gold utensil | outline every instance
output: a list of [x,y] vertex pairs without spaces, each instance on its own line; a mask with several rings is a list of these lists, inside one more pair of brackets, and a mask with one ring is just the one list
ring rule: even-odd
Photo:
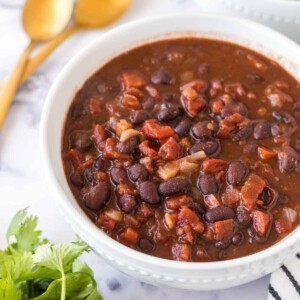
[[73,0],[27,0],[23,10],[22,20],[24,29],[27,34],[30,38],[30,42],[23,52],[15,67],[7,80],[4,84],[0,96],[0,129],[2,126],[6,115],[17,89],[29,56],[32,50],[39,42],[47,40],[54,37],[65,28],[69,21],[73,10]]
[[24,82],[54,50],[61,43],[74,33],[84,30],[96,29],[110,24],[120,17],[128,8],[131,4],[133,0],[79,0],[75,8],[74,17],[74,25],[65,30],[41,48],[39,52],[32,58],[28,62],[25,70],[22,76],[21,82]]

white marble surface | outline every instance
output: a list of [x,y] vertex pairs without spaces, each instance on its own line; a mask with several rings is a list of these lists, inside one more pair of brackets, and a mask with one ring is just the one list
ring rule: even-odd
[[[22,208],[29,206],[30,212],[40,217],[40,226],[49,240],[55,243],[70,241],[75,237],[70,227],[57,211],[49,190],[46,185],[42,167],[39,146],[39,123],[44,100],[51,85],[66,62],[79,50],[103,32],[99,31],[78,34],[65,42],[19,90],[0,135],[0,249],[5,246],[5,231],[13,215]],[[100,290],[105,299],[141,300],[145,299],[164,300],[186,299],[193,300],[199,299],[206,300],[219,299],[226,300],[237,299],[241,300],[260,299],[267,299],[267,292],[268,276],[246,285],[226,290],[207,292],[186,292],[168,288],[159,288],[142,283],[121,273],[107,264],[91,252],[83,258],[93,267]],[[28,41],[21,27],[21,9],[23,0],[0,0],[0,80],[3,80],[11,69],[21,51]],[[197,12],[200,8],[193,0],[136,0],[131,8],[118,24],[150,15]]]

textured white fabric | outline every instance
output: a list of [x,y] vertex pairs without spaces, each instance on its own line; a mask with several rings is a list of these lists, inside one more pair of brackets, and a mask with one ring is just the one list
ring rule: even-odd
[[300,254],[297,254],[294,258],[272,274],[271,277],[269,286],[268,291],[269,291],[268,296],[268,300],[300,300]]

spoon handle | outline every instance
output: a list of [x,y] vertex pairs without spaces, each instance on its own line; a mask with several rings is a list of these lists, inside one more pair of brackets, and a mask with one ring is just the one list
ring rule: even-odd
[[81,28],[77,26],[73,26],[65,30],[58,35],[39,49],[38,53],[29,60],[23,73],[22,76],[20,84],[24,82],[41,64],[60,44],[70,36],[75,33],[81,30]]
[[36,45],[36,43],[32,41],[31,41],[29,45],[25,48],[22,54],[14,68],[12,72],[3,86],[0,96],[0,129],[1,129],[6,116],[17,89],[25,67],[28,60],[28,58],[32,50]]

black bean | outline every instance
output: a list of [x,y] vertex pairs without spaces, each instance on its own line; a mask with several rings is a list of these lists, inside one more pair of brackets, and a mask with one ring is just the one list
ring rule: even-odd
[[199,77],[200,75],[200,77],[209,73],[210,71],[209,65],[206,63],[202,63],[198,66],[197,73]]
[[263,121],[259,121],[254,127],[254,130],[253,135],[255,139],[260,140],[266,139],[270,137],[271,135],[271,127],[269,122],[265,120],[261,120]]
[[130,213],[135,207],[137,203],[135,197],[133,195],[129,195],[125,194],[126,195],[121,195],[121,196],[117,198],[117,203],[121,211],[123,211],[125,213]]
[[240,127],[238,131],[239,132],[234,133],[232,140],[235,142],[243,141],[247,139],[252,133],[252,126],[251,124],[247,124],[245,125]]
[[226,240],[224,241],[218,241],[215,243],[215,247],[220,249],[224,249],[230,246],[231,242],[230,240]]
[[83,179],[80,173],[79,172],[75,172],[70,176],[70,180],[73,185],[77,187],[81,187],[85,184],[84,183]]
[[89,168],[85,169],[83,173],[84,175],[85,180],[90,183],[93,182],[94,178],[94,170],[92,168]]
[[221,249],[218,254],[218,258],[219,260],[223,260],[227,258],[226,257],[228,253],[228,248],[224,249]]
[[156,204],[160,202],[160,197],[157,190],[157,186],[154,182],[150,181],[143,181],[139,186],[139,194],[142,200],[148,203],[152,204]]
[[150,117],[149,113],[145,110],[135,110],[131,116],[131,120],[133,124],[137,125],[142,123]]
[[111,194],[111,190],[109,184],[106,182],[99,182],[97,185],[90,187],[88,191],[84,194],[83,199],[83,201],[88,208],[95,210],[99,210],[103,208],[105,206],[109,199]]
[[266,186],[263,190],[263,192],[259,195],[259,199],[263,201],[263,204],[257,204],[261,209],[270,210],[274,208],[277,205],[278,197],[279,196],[277,191],[272,188],[268,186]]
[[248,112],[248,110],[246,106],[241,102],[231,102],[227,104],[226,104],[222,110],[221,111],[221,117],[224,118],[233,115],[234,113],[238,113],[242,115],[243,116],[247,116]]
[[151,79],[152,83],[162,85],[170,85],[175,83],[176,79],[168,70],[164,69],[160,69],[156,71],[151,75]]
[[272,124],[271,127],[271,133],[273,137],[274,137],[278,136],[282,134],[281,128],[276,124]]
[[192,121],[188,118],[185,118],[178,123],[175,128],[175,132],[180,136],[182,137],[188,134],[190,129],[192,125]]
[[88,150],[93,146],[93,142],[91,141],[90,136],[88,133],[78,132],[76,132],[71,135],[71,142],[73,147],[77,148],[80,152],[84,152]]
[[180,110],[179,110],[178,106],[168,106],[170,107],[163,108],[157,115],[159,120],[163,122],[169,122],[173,120],[180,114]]
[[257,153],[258,144],[253,142],[248,142],[243,148],[243,153],[248,156]]
[[149,252],[153,250],[154,249],[154,245],[150,240],[143,238],[141,238],[139,242],[139,248],[144,252]]
[[292,147],[288,146],[286,146],[283,151],[279,153],[279,168],[282,173],[290,172],[295,170],[297,169],[298,170],[300,162],[300,156]]
[[165,103],[169,102],[170,103],[176,102],[176,100],[178,97],[178,95],[173,93],[164,93],[162,96],[162,102]]
[[278,121],[282,123],[295,125],[297,123],[294,117],[290,114],[286,112],[280,111],[274,111],[272,114],[273,117]]
[[146,181],[148,178],[148,173],[144,165],[142,164],[136,163],[128,168],[128,172],[129,178],[133,181]]
[[248,168],[246,164],[244,162],[240,161],[235,161],[231,162],[228,168],[227,175],[227,180],[228,184],[233,185],[239,185],[244,179],[248,172]]
[[98,171],[105,169],[105,162],[102,158],[102,157],[99,156],[95,161],[93,167],[94,165],[94,168]]
[[198,186],[199,188],[204,195],[211,194],[216,194],[218,191],[218,184],[215,178],[212,174],[204,174],[206,173],[199,175]]
[[186,178],[176,177],[175,177],[164,182],[159,185],[159,191],[162,195],[167,196],[180,193],[184,193],[187,191],[188,187],[188,182]]
[[195,137],[203,140],[210,137],[211,136],[211,132],[208,128],[207,126],[209,123],[209,121],[200,121],[192,127],[192,132]]
[[243,242],[244,238],[243,234],[240,232],[238,232],[234,234],[231,240],[232,244],[237,245],[237,246],[241,244]]
[[127,174],[125,169],[121,167],[113,167],[110,171],[111,180],[112,180],[114,184],[118,184],[127,183],[128,181]]
[[221,221],[234,218],[235,214],[234,210],[231,208],[227,206],[219,206],[207,210],[205,214],[205,218],[209,223],[213,223],[217,221]]
[[300,139],[297,139],[295,142],[294,147],[293,147],[296,151],[300,152]]
[[138,137],[137,136],[133,136],[124,142],[118,142],[117,144],[117,148],[119,151],[119,152],[127,154],[131,154],[135,153],[137,149],[140,142]]
[[152,98],[148,97],[150,98],[148,98],[142,102],[142,107],[144,110],[148,110],[150,111],[154,108],[155,102]]
[[205,212],[204,208],[203,207],[200,203],[194,202],[189,202],[187,206],[191,209],[197,214],[200,216],[202,216]]
[[251,226],[252,222],[252,218],[250,212],[242,206],[238,206],[236,210],[236,216],[239,224],[244,227],[248,227]]
[[204,151],[206,155],[210,157],[214,157],[218,155],[220,153],[221,149],[221,148],[220,144],[218,140],[212,140],[210,141],[200,142],[193,145],[189,151],[191,155],[192,154],[195,153],[199,151]]

